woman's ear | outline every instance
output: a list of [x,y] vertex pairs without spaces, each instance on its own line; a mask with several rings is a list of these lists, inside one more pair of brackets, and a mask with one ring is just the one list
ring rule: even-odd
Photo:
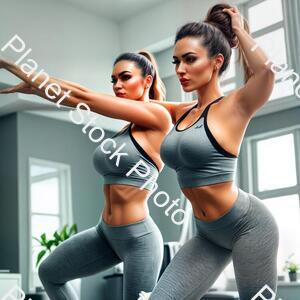
[[220,53],[216,55],[215,60],[215,68],[220,70],[224,62],[224,58],[223,54]]
[[148,88],[150,88],[152,84],[153,80],[153,77],[151,75],[147,75],[145,78],[145,86]]

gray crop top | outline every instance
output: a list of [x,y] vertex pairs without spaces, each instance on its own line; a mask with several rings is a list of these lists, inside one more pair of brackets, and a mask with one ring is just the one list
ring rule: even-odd
[[151,191],[159,175],[159,169],[152,159],[137,142],[134,138],[131,132],[132,123],[131,123],[126,129],[103,141],[95,150],[93,156],[93,161],[95,169],[104,177],[104,184],[120,184],[131,185],[141,187],[149,180],[147,184],[144,188]]
[[222,96],[207,105],[205,109],[195,123],[185,129],[181,130],[177,128],[179,123],[187,116],[190,111],[198,105],[197,103],[180,117],[172,129],[165,138],[161,145],[160,152],[161,158],[168,166],[176,171],[179,184],[181,188],[190,187],[195,187],[230,181],[234,179],[237,161],[237,156],[228,152],[220,146],[210,131],[207,125],[207,115],[210,105],[222,99],[225,96]]

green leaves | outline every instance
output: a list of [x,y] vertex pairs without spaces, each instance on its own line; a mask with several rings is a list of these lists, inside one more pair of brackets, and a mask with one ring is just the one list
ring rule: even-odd
[[73,232],[74,234],[78,233],[77,224],[73,224],[71,228],[70,229],[69,234],[70,236]]
[[77,224],[73,224],[68,230],[68,225],[66,224],[60,232],[56,231],[55,231],[53,235],[54,239],[47,240],[46,234],[44,232],[40,237],[40,239],[33,237],[44,249],[40,251],[37,257],[36,266],[38,266],[38,265],[47,252],[51,253],[51,249],[54,245],[56,248],[59,244],[68,239],[71,235],[76,234],[78,233]]
[[37,266],[42,258],[46,253],[46,250],[42,250],[38,255],[36,265]]

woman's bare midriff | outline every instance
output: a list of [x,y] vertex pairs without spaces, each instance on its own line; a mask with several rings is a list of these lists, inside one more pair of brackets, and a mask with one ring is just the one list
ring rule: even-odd
[[238,189],[234,183],[231,181],[211,185],[189,188],[183,188],[182,191],[187,198],[188,198],[192,205],[195,216],[201,220],[206,221],[212,221],[217,219],[223,215],[230,210],[234,203],[237,199],[238,193]]
[[125,225],[131,223],[137,222],[145,219],[149,212],[147,204],[147,195],[151,192],[144,189],[139,189],[139,187],[127,185],[109,184],[104,184],[103,189],[105,200],[104,208],[102,212],[102,217],[105,223],[112,225]]

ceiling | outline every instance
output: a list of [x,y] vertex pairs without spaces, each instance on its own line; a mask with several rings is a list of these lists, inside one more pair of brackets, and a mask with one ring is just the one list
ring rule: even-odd
[[166,2],[171,0],[84,0],[86,1],[78,0],[64,0],[64,1],[93,13],[98,15],[102,17],[110,19],[116,22],[121,22],[136,14],[141,12],[144,10],[148,9],[153,6]]

